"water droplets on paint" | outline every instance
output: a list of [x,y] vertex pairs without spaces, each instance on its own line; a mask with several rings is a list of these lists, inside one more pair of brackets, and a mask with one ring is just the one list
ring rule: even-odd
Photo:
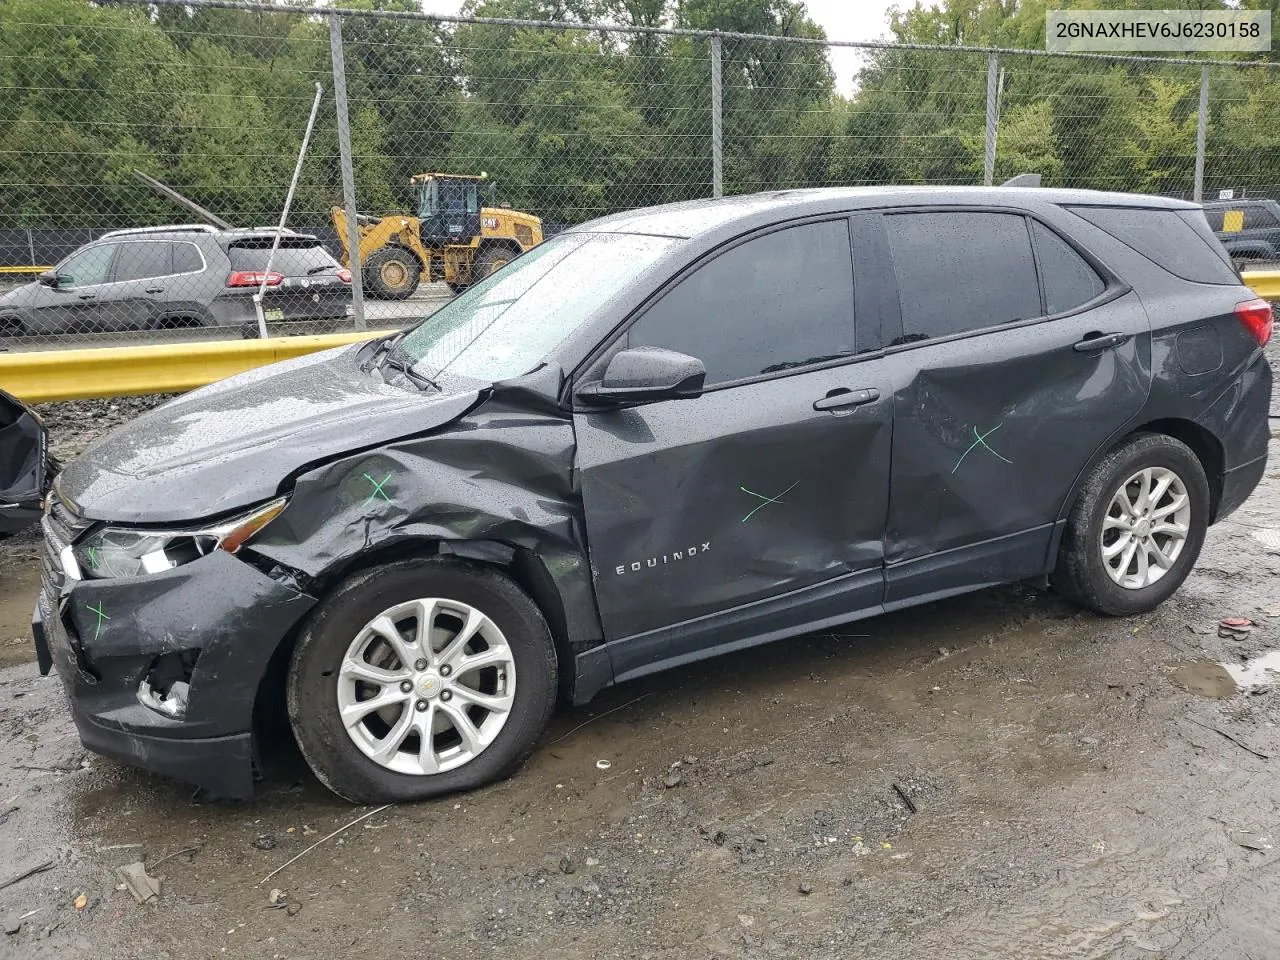
[[1174,665],[1170,675],[1171,682],[1183,690],[1200,696],[1222,699],[1243,692],[1250,692],[1271,686],[1280,680],[1280,649],[1264,654],[1242,664],[1225,663],[1204,659],[1182,661]]

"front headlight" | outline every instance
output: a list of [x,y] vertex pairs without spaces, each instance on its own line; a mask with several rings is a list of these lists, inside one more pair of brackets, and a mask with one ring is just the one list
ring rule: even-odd
[[215,526],[197,529],[159,531],[104,527],[74,546],[72,552],[80,573],[87,578],[121,578],[161,572],[187,563],[218,549],[233,554],[284,510],[289,498],[283,497],[259,507],[251,512]]

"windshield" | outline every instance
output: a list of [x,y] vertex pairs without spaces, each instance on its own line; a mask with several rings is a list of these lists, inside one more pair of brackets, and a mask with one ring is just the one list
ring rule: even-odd
[[448,372],[493,382],[519,375],[534,368],[577,327],[665,252],[681,241],[672,238],[621,234],[566,234],[543,243],[456,298],[417,327],[403,340],[403,350],[426,374]]

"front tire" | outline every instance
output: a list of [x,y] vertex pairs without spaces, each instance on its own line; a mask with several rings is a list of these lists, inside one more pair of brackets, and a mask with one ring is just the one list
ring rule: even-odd
[[507,247],[489,247],[476,258],[472,271],[472,282],[478,282],[488,277],[494,272],[513,260],[518,255]]
[[337,795],[356,803],[384,803],[420,800],[455,791],[473,789],[510,775],[531,753],[550,716],[557,690],[557,657],[549,629],[534,602],[506,577],[491,569],[440,558],[399,561],[358,573],[336,588],[312,616],[294,651],[287,687],[288,712],[301,751],[318,778]]
[[1176,591],[1195,566],[1207,529],[1212,499],[1203,466],[1188,446],[1164,434],[1138,434],[1105,456],[1089,473],[1067,522],[1052,583],[1057,591],[1079,605],[1104,615],[1125,616],[1151,611]]
[[392,300],[402,300],[408,298],[417,290],[421,273],[421,264],[413,253],[401,247],[387,246],[373,252],[363,266],[364,285],[375,297]]

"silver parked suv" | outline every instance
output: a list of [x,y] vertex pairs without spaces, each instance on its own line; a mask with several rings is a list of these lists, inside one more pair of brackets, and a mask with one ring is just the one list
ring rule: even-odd
[[[200,224],[116,230],[80,248],[38,279],[0,297],[0,335],[38,335],[181,327],[243,327],[257,323],[252,298],[261,284],[277,229],[223,230]],[[350,275],[316,237],[284,231],[267,276],[263,304],[266,321],[345,319],[351,313]]]

